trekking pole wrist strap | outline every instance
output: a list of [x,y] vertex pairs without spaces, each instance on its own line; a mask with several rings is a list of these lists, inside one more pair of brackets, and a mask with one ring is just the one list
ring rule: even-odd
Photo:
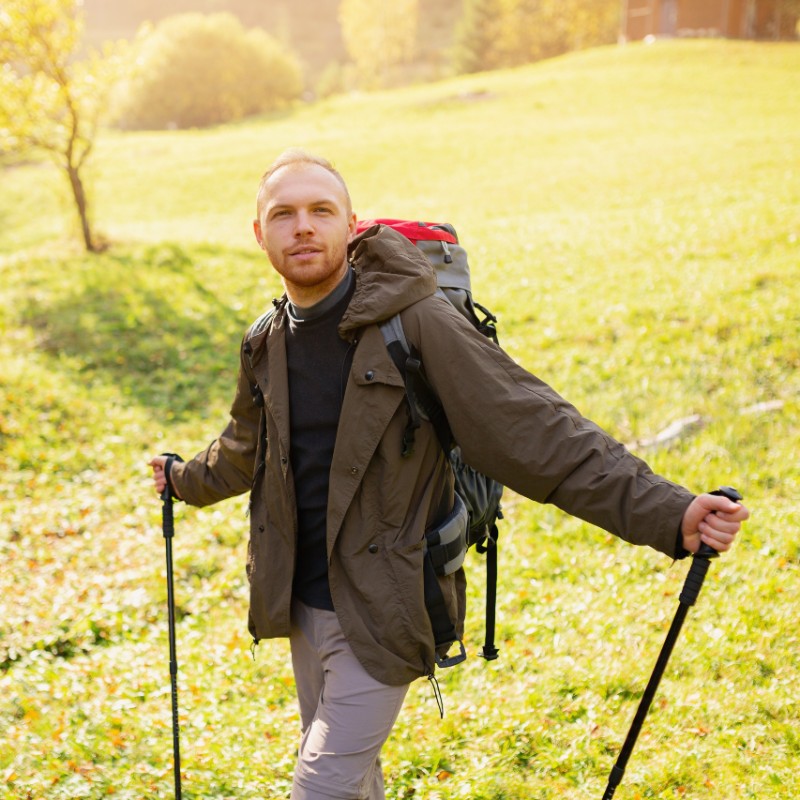
[[184,459],[179,455],[175,453],[163,453],[162,455],[167,457],[164,467],[165,478],[170,494],[173,499],[180,500],[181,498],[177,495],[171,476],[171,472],[174,462],[184,463]]

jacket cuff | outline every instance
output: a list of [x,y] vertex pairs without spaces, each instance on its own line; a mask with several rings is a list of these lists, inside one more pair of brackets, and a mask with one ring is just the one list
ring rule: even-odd
[[676,542],[674,554],[673,556],[675,560],[681,560],[692,554],[682,546],[683,538],[681,527],[681,524],[679,524],[677,532]]

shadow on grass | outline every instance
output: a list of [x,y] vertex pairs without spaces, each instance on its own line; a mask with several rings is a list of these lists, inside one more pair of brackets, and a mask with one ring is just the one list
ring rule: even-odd
[[37,347],[54,359],[54,368],[76,375],[86,385],[110,384],[131,401],[176,421],[198,414],[211,405],[228,401],[232,396],[238,361],[238,350],[242,334],[260,308],[269,304],[269,295],[253,306],[256,312],[242,311],[241,296],[253,297],[257,280],[265,268],[254,256],[205,245],[184,248],[172,243],[135,249],[112,251],[97,256],[31,265],[31,281],[17,311],[19,322],[31,328]]

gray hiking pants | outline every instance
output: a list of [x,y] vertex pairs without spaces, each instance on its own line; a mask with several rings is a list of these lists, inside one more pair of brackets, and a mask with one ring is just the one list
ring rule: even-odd
[[290,800],[381,800],[385,798],[380,752],[394,725],[408,690],[408,686],[389,686],[376,681],[361,666],[345,639],[335,612],[311,608],[295,600],[292,607],[291,654],[301,716],[302,736]]

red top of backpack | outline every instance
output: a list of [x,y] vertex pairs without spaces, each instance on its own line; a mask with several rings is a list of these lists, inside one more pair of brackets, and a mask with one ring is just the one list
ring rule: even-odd
[[428,222],[382,218],[367,220],[361,220],[357,222],[357,230],[359,234],[377,224],[382,224],[392,228],[403,235],[415,244],[419,241],[442,241],[452,244],[457,244],[459,239],[444,224]]

